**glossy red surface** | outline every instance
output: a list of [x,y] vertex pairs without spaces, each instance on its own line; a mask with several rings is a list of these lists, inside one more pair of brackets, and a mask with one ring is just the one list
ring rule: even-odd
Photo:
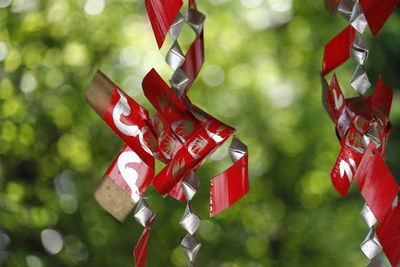
[[203,31],[200,36],[196,38],[196,39],[189,48],[188,52],[187,52],[185,57],[185,61],[182,66],[182,70],[185,72],[189,79],[189,83],[185,91],[187,92],[198,75],[202,66],[204,62],[204,44]]
[[388,19],[395,8],[400,2],[400,0],[384,0],[386,1],[378,0],[360,0],[361,7],[366,18],[370,29],[373,35],[377,35],[380,30]]
[[325,46],[322,70],[323,75],[327,74],[345,62],[350,56],[350,46],[353,42],[355,37],[355,29],[350,25],[340,33],[336,36]]
[[248,193],[249,189],[248,176],[248,156],[247,154],[222,173],[211,179],[210,184],[210,215],[214,216],[232,205],[241,198]]
[[[114,118],[113,117],[114,110],[121,99],[119,92],[123,94],[127,100],[127,105],[123,104],[120,105],[125,109],[130,107],[130,111],[128,115],[122,114],[119,120],[124,127],[128,126],[137,127],[140,132],[144,128],[148,128],[151,122],[148,112],[120,89],[115,85],[115,89],[112,97],[106,112],[104,115],[103,119],[115,133],[117,133],[123,141],[131,147],[150,168],[154,169],[154,160],[153,156],[146,151],[142,144],[140,140],[140,133],[135,136],[128,135],[122,132],[118,127]],[[157,150],[157,146],[152,146],[156,138],[151,131],[146,131],[146,133],[143,137],[143,141],[147,144],[149,148],[155,151]]]
[[355,179],[360,189],[361,194],[375,216],[378,222],[382,222],[386,215],[399,190],[396,181],[382,158],[379,151],[372,142],[371,142],[368,148],[365,152],[361,161],[357,173],[356,171]]
[[183,4],[183,0],[145,0],[146,7],[148,16],[151,23],[156,40],[159,48],[161,48],[169,29],[176,17]]
[[133,252],[135,261],[135,267],[143,267],[146,265],[147,255],[148,242],[150,230],[150,228],[145,228],[145,229],[142,235],[136,245]]
[[392,266],[399,267],[400,265],[400,204],[395,207],[390,209],[387,215],[383,221],[378,224],[376,231],[378,238],[383,248],[385,254],[389,260]]
[[362,157],[362,154],[344,145],[343,145],[336,162],[332,170],[331,175],[331,179],[332,183],[337,191],[344,197],[346,196],[348,191],[350,187],[360,161]]

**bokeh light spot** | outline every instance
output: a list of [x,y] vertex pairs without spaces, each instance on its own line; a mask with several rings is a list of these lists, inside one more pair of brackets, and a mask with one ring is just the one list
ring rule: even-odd
[[217,86],[223,83],[224,79],[224,73],[223,69],[219,66],[215,65],[207,65],[209,66],[205,67],[203,74],[203,80],[207,85],[212,86]]
[[[8,52],[8,48],[6,44],[4,42],[0,42],[0,61],[3,61],[6,57]],[[1,6],[1,1],[0,4]]]
[[90,15],[98,15],[104,10],[105,4],[104,0],[88,0],[85,5],[84,8],[85,12]]
[[46,250],[47,251],[51,254],[56,254],[60,252],[63,247],[63,240],[61,235],[58,231],[51,229],[46,229],[42,231],[40,235],[42,244]]
[[29,255],[25,257],[25,262],[26,260],[27,267],[41,267],[43,266],[42,262],[39,257],[33,255]]
[[25,73],[22,77],[21,79],[20,86],[23,93],[28,94],[35,90],[37,85],[37,82],[36,77],[29,73]]

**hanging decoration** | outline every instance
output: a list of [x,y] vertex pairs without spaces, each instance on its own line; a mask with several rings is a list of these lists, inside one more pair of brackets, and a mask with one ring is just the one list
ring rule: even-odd
[[[247,147],[234,135],[235,129],[221,122],[191,103],[187,93],[199,73],[204,61],[204,47],[203,28],[205,16],[198,11],[195,0],[189,0],[186,14],[181,13],[183,0],[145,0],[146,8],[158,47],[162,47],[168,34],[173,43],[166,56],[166,62],[174,72],[169,79],[171,87],[167,85],[154,68],[145,77],[142,83],[144,94],[157,111],[151,118],[148,112],[131,98],[101,72],[97,71],[86,92],[86,99],[92,107],[126,144],[116,158],[97,187],[94,194],[99,204],[118,220],[124,221],[136,205],[134,217],[145,229],[134,250],[135,262],[136,266],[145,266],[150,227],[156,216],[144,199],[143,195],[150,184],[163,196],[169,195],[180,201],[186,201],[186,208],[180,224],[187,232],[180,245],[188,258],[190,266],[194,266],[194,260],[201,246],[199,240],[194,235],[201,221],[194,211],[190,202],[200,187],[196,171],[229,137],[233,137],[229,150],[233,163],[231,167],[210,180],[210,215],[213,216],[229,207],[248,192],[248,158]],[[184,55],[178,41],[181,30],[184,24],[190,25],[196,36]],[[155,158],[167,164],[158,174],[154,173]]]
[[[400,0],[359,0],[355,2],[348,0],[324,0],[327,8],[332,14],[339,13],[351,24],[325,45],[322,71],[323,103],[331,118],[336,125],[336,133],[342,147],[337,160],[331,173],[331,180],[336,190],[345,198],[353,180],[357,183],[365,203],[360,215],[370,229],[369,233],[359,247],[369,260],[368,266],[384,266],[377,256],[383,251],[390,262],[394,266],[400,266],[400,206],[398,200],[399,186],[384,161],[386,153],[386,147],[391,128],[389,117],[393,93],[384,83],[380,76],[378,80],[372,95],[364,96],[371,85],[365,67],[369,52],[367,45],[363,38],[364,32],[368,26],[373,36],[377,35]],[[349,83],[360,96],[351,98],[344,98],[335,73],[328,85],[325,76],[351,58],[357,63],[356,69]]]

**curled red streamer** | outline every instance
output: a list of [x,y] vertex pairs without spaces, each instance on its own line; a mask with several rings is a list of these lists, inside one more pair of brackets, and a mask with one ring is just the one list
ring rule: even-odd
[[[110,127],[126,144],[106,173],[106,185],[102,182],[95,193],[97,201],[115,217],[122,221],[133,207],[138,198],[142,196],[150,183],[163,195],[169,195],[181,201],[185,200],[181,185],[182,180],[192,171],[196,171],[208,158],[216,150],[230,137],[234,134],[235,129],[221,122],[192,104],[186,94],[197,77],[204,62],[204,43],[202,21],[194,0],[189,0],[189,12],[193,12],[193,21],[187,21],[197,34],[189,48],[180,67],[187,80],[183,91],[180,95],[172,88],[167,85],[154,69],[147,74],[142,84],[145,95],[158,112],[151,118],[147,111],[132,99],[100,71],[96,73],[86,93],[88,102]],[[234,142],[240,149],[239,158],[235,159],[232,166],[211,180],[210,205],[210,215],[214,216],[234,203],[248,193],[248,160],[247,147],[234,136]],[[172,28],[177,26],[181,17],[180,10],[183,4],[182,0],[145,0],[146,8],[159,49],[163,45],[165,38]],[[144,266],[147,258],[147,247],[149,235],[149,229],[147,225],[134,251],[136,266]],[[156,158],[167,165],[154,177],[154,158]],[[127,200],[130,204],[121,211],[121,207]],[[111,187],[116,193],[110,193]],[[103,200],[108,195],[107,201]]]
[[[383,82],[380,76],[372,96],[362,96],[345,99],[341,90],[335,74],[328,86],[324,76],[344,63],[350,56],[350,48],[355,39],[356,32],[351,24],[346,29],[333,38],[325,47],[322,71],[323,95],[323,102],[330,116],[336,125],[336,132],[342,148],[331,174],[332,183],[338,192],[345,197],[354,179],[358,184],[361,194],[377,221],[376,232],[379,241],[387,257],[393,266],[400,266],[400,206],[397,201],[397,195],[399,191],[399,187],[384,161],[387,142],[391,129],[389,118],[393,93]],[[396,0],[383,1],[373,0],[359,0],[361,7],[372,33],[376,35],[389,17],[395,7],[400,1]],[[337,8],[341,1],[327,0],[325,5],[332,11],[333,7]]]

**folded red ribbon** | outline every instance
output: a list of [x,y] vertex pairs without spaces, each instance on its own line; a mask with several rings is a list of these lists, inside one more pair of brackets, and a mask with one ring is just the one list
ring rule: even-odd
[[[120,137],[126,144],[106,173],[106,180],[100,184],[95,194],[99,203],[116,218],[122,221],[142,196],[151,181],[162,195],[169,195],[181,201],[186,200],[182,187],[183,179],[193,174],[209,157],[217,149],[234,133],[235,129],[226,125],[192,104],[186,94],[197,77],[204,62],[204,47],[203,28],[204,16],[198,11],[194,0],[189,0],[189,10],[185,19],[180,13],[183,2],[179,0],[145,0],[146,8],[159,49],[169,32],[175,44],[167,61],[174,70],[170,88],[153,68],[147,75],[142,84],[145,95],[158,112],[151,119],[148,112],[99,71],[95,75],[86,93],[89,104]],[[211,180],[210,199],[210,215],[214,216],[234,203],[248,192],[248,160],[247,147],[234,136],[231,147],[235,155],[232,166]],[[149,233],[149,225],[145,224],[146,214],[150,211],[144,203],[135,218],[146,228],[134,250],[136,266],[145,266]],[[188,23],[196,33],[196,38],[189,47],[186,54],[178,55],[182,52],[177,42],[177,37],[184,23]],[[167,165],[154,177],[154,158],[163,161]],[[117,193],[109,194],[110,187]],[[118,210],[129,202],[123,210]]]

